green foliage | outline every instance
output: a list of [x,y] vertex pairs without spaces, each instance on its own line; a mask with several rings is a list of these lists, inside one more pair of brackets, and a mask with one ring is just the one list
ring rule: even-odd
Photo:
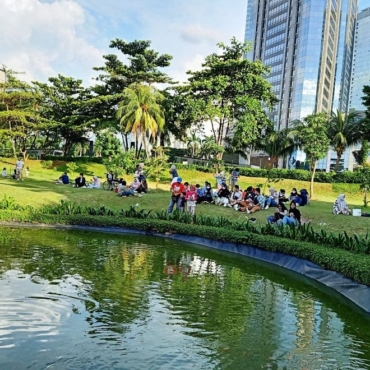
[[362,168],[357,173],[359,174],[360,178],[360,190],[363,191],[364,195],[364,200],[363,198],[364,204],[364,206],[367,207],[367,206],[370,201],[367,200],[367,196],[370,189],[370,168],[366,166]]
[[39,92],[42,96],[42,109],[41,114],[43,118],[55,124],[52,128],[44,130],[43,135],[51,140],[63,138],[64,142],[63,149],[64,155],[69,155],[73,144],[85,142],[88,134],[98,122],[98,120],[93,109],[95,101],[90,90],[83,87],[82,80],[72,78],[59,75],[56,77],[49,78],[49,84],[34,82]]
[[344,114],[339,111],[335,112],[332,112],[327,131],[327,135],[330,140],[330,144],[334,150],[337,154],[337,158],[335,166],[334,171],[338,171],[340,161],[343,154],[347,148],[360,142],[361,138],[363,137],[363,133],[359,126],[360,126],[357,121],[359,114],[353,112],[348,114]]
[[121,177],[123,170],[127,173],[134,173],[136,166],[136,156],[134,150],[127,150],[129,151],[119,153],[111,156],[107,158],[103,159],[103,164],[105,165],[107,172],[112,171],[116,176]]
[[158,182],[160,177],[163,172],[168,166],[168,157],[165,151],[162,147],[156,147],[154,150],[155,155],[145,161],[145,173],[148,178],[151,178],[157,180],[157,184]]
[[40,114],[40,95],[29,85],[17,79],[18,72],[13,71],[2,65],[0,71],[4,74],[5,78],[4,82],[0,82],[0,142],[9,144],[14,157],[17,157],[18,153],[22,153],[23,157],[27,158],[30,149],[34,149],[41,132],[44,129],[51,126],[50,122],[42,118]]
[[132,84],[124,90],[123,99],[119,104],[119,108],[117,112],[117,117],[120,122],[120,131],[126,133],[132,133],[136,138],[140,137],[148,159],[150,155],[148,144],[148,138],[154,142],[156,140],[158,132],[163,130],[165,122],[163,108],[161,104],[164,99],[163,95],[159,93],[156,89],[150,86],[136,84]]
[[[271,128],[271,123],[268,119],[265,108],[271,108],[278,101],[272,91],[271,86],[265,78],[269,70],[259,61],[253,62],[243,57],[249,50],[249,44],[239,42],[233,37],[230,45],[218,44],[220,52],[207,56],[202,70],[194,72],[188,72],[189,80],[187,84],[176,87],[174,96],[170,98],[174,107],[170,115],[169,120],[173,126],[180,126],[183,130],[195,124],[203,125],[206,121],[211,127],[215,144],[223,148],[226,144],[236,151],[245,152],[248,147],[256,143],[263,129]],[[217,153],[217,159],[221,161],[223,150]]]
[[361,143],[361,147],[360,150],[354,151],[352,152],[358,165],[362,166],[365,164],[366,164],[370,150],[370,146],[368,141],[364,139],[363,139]]
[[50,160],[42,160],[40,163],[43,169],[48,169],[52,168],[53,162]]
[[77,165],[75,162],[70,162],[66,164],[67,170],[68,173],[73,174],[76,170],[78,166]]
[[321,159],[325,157],[329,148],[330,141],[327,135],[328,129],[328,121],[326,115],[323,113],[318,113],[306,117],[301,121],[295,123],[293,127],[293,135],[302,149],[306,154],[308,158],[311,173],[310,192],[310,197],[313,198],[314,194],[314,190],[313,186],[317,162]]
[[[59,223],[63,224],[96,226],[119,227],[136,229],[153,233],[177,233],[185,235],[191,235],[219,241],[239,244],[239,248],[243,248],[243,244],[252,245],[273,252],[279,252],[307,259],[318,264],[324,268],[337,271],[359,283],[370,285],[370,239],[368,235],[361,237],[350,237],[345,233],[335,236],[325,231],[316,232],[308,225],[303,225],[297,228],[291,227],[275,227],[271,225],[259,226],[246,222],[238,221],[233,223],[229,219],[221,217],[217,219],[198,216],[193,219],[184,213],[178,212],[168,215],[164,212],[150,213],[133,207],[118,212],[118,217],[108,216],[109,210],[90,210],[91,215],[84,213],[79,214],[78,206],[67,204],[63,206],[67,215],[55,213],[42,214],[39,209],[32,212],[23,212],[4,210],[0,215],[0,220],[6,221],[41,222],[49,224]],[[330,245],[325,243],[330,239]],[[95,213],[105,214],[99,216]]]
[[95,155],[99,154],[99,156],[107,157],[115,155],[121,152],[122,152],[122,146],[119,140],[112,132],[108,131],[102,131],[104,132],[99,132],[97,133],[97,137],[94,148]]

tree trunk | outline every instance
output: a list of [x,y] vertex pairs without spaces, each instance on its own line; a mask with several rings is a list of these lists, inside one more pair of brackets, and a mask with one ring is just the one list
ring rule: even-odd
[[334,171],[337,172],[338,170],[339,164],[343,153],[340,151],[338,152],[337,153],[337,157],[335,166]]
[[316,170],[316,166],[317,164],[315,161],[311,168],[311,173],[310,190],[310,199],[314,199],[314,179]]

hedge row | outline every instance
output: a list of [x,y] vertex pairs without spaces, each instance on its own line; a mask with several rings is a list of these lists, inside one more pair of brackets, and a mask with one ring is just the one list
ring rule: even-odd
[[150,219],[138,219],[117,217],[101,216],[72,215],[68,216],[35,214],[29,214],[25,212],[13,211],[3,211],[0,215],[0,221],[23,222],[54,224],[61,224],[95,226],[118,227],[122,227],[146,231],[163,233],[170,232],[201,237],[219,241],[252,245],[268,251],[283,253],[305,259],[317,264],[326,269],[336,271],[357,282],[363,284],[370,286],[370,256],[351,252],[321,245],[317,245],[310,243],[302,242],[264,235],[258,235],[243,231],[229,230],[225,228],[219,228],[195,225],[191,225],[169,221]]

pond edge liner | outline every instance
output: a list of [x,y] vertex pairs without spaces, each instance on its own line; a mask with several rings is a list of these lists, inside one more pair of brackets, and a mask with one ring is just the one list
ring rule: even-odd
[[0,226],[6,227],[35,228],[67,230],[94,231],[104,233],[142,235],[146,235],[165,238],[183,242],[189,242],[193,244],[232,253],[266,262],[289,270],[314,280],[335,291],[346,298],[367,313],[370,313],[370,287],[356,282],[335,271],[327,270],[316,264],[305,259],[278,252],[267,251],[247,244],[224,242],[214,240],[196,236],[192,236],[174,233],[159,233],[127,228],[79,225],[47,224],[34,224],[11,222],[0,222]]

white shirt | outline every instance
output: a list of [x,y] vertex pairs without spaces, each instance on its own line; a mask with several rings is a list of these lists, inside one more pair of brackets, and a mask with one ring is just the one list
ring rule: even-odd
[[8,171],[4,170],[2,172],[2,177],[7,177],[7,172]]
[[18,160],[16,163],[16,168],[18,169],[22,169],[24,165],[24,162],[22,160]]

